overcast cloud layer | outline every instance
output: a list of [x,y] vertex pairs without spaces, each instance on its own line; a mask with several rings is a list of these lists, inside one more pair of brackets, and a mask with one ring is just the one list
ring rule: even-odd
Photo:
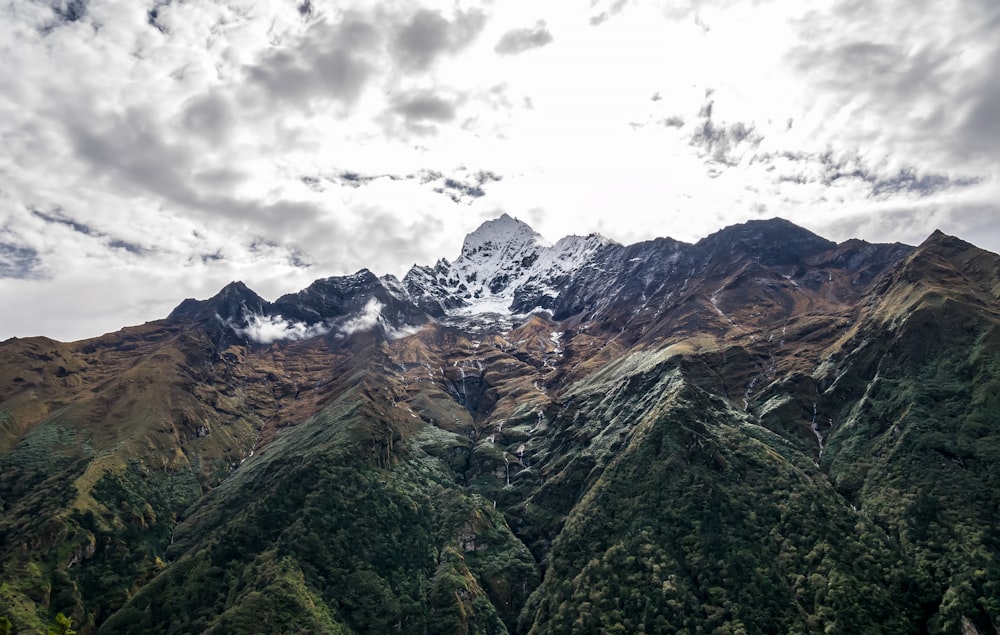
[[780,215],[830,238],[918,243],[937,228],[1000,252],[1000,73],[1000,5],[993,0],[774,1],[770,0],[592,1],[588,4],[483,1],[348,3],[318,0],[38,0],[0,0],[0,298],[0,338],[41,334],[70,341],[165,316],[183,297],[208,297],[238,278],[269,299],[302,288],[316,278],[360,270],[402,275],[410,265],[458,255],[463,235],[504,210],[527,221],[550,239],[598,231],[624,244],[661,235],[692,241],[727,224]]

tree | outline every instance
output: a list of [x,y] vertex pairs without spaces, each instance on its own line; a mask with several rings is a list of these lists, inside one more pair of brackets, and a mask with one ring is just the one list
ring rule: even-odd
[[77,631],[72,630],[72,620],[60,612],[56,615],[54,624],[49,627],[48,631],[48,635],[76,635]]

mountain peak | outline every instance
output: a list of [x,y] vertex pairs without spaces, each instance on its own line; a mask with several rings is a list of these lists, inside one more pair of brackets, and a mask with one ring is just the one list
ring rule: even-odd
[[214,296],[206,300],[186,299],[181,303],[169,314],[168,319],[189,319],[200,320],[212,318],[218,316],[224,319],[241,319],[246,311],[260,312],[266,301],[248,287],[241,281],[235,281],[229,283]]
[[763,220],[753,220],[729,226],[714,233],[698,242],[698,246],[750,253],[762,264],[773,265],[787,264],[808,256],[835,248],[836,243],[823,238],[808,230],[782,218],[774,218]]
[[497,218],[486,221],[475,230],[466,236],[462,249],[462,257],[468,257],[484,251],[491,252],[504,246],[510,245],[516,249],[531,245],[547,247],[551,244],[526,223],[505,213]]
[[954,236],[945,233],[939,229],[934,229],[936,230],[917,247],[921,250],[934,249],[943,249],[952,252],[964,251],[970,249],[977,249],[974,245]]
[[785,238],[785,239],[804,240],[824,245],[835,245],[835,243],[819,236],[812,232],[783,218],[776,217],[769,219],[754,219],[728,226],[699,241],[706,242],[713,240],[725,240],[747,244],[753,244],[763,241]]

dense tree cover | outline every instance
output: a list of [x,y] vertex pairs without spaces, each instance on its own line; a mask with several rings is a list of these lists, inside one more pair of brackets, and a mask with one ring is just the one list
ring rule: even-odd
[[917,625],[929,590],[911,584],[912,567],[882,532],[845,504],[816,467],[785,443],[749,422],[732,426],[744,417],[733,411],[729,423],[708,398],[691,389],[672,399],[669,409],[639,433],[574,510],[552,548],[550,569],[523,616],[522,630],[534,632],[576,632],[837,633],[919,633]]
[[1000,531],[997,524],[1000,504],[1000,327],[965,304],[948,302],[916,311],[896,330],[890,347],[865,337],[845,358],[859,371],[845,376],[828,391],[830,404],[845,404],[837,413],[843,422],[830,437],[829,473],[840,491],[885,530],[916,564],[916,576],[939,591],[929,629],[933,632],[959,632],[970,625],[985,633],[1000,625]]
[[331,412],[292,431],[283,443],[286,451],[263,458],[250,475],[235,479],[180,528],[174,547],[167,554],[174,562],[103,625],[100,632],[304,632],[317,633],[432,632],[507,633],[502,617],[513,620],[528,592],[538,584],[537,565],[487,501],[460,490],[438,461],[414,450],[393,456],[387,467],[380,451],[367,452],[372,436],[382,432],[350,410]]
[[[14,628],[31,632],[44,631],[46,622],[64,614],[85,630],[101,622],[137,589],[165,566],[162,560],[178,516],[201,495],[201,488],[192,472],[151,471],[134,461],[120,472],[105,474],[90,491],[99,513],[72,506],[78,490],[73,480],[82,477],[91,458],[85,455],[62,471],[57,470],[32,488],[23,485],[52,469],[36,463],[27,451],[10,453],[3,461],[4,469],[0,475],[0,487],[13,512],[0,519],[0,560],[7,575],[0,579],[0,606],[9,611]],[[34,560],[31,550],[11,538],[29,536],[44,556]],[[57,447],[43,435],[34,435],[54,454]],[[52,462],[58,466],[63,462],[57,453]]]

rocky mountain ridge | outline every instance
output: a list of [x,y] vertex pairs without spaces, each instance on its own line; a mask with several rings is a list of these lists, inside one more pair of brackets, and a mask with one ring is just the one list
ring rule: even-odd
[[919,246],[828,241],[778,218],[728,227],[692,245],[664,238],[624,247],[595,235],[548,243],[522,222],[504,215],[469,235],[458,258],[412,269],[402,280],[363,272],[319,281],[269,303],[237,282],[207,301],[184,300],[167,319],[76,343],[29,338],[0,343],[0,551],[0,609],[22,633],[40,631],[61,612],[82,632],[440,632],[987,633],[1000,627],[1000,481],[1000,257],[938,232]]
[[[434,319],[466,329],[494,325],[493,331],[512,327],[513,321],[539,312],[559,321],[586,313],[591,320],[615,307],[641,303],[641,311],[655,301],[668,302],[685,291],[692,277],[723,280],[739,271],[746,276],[755,268],[778,284],[803,282],[813,290],[835,283],[829,269],[851,272],[850,286],[860,289],[885,267],[912,249],[903,245],[874,245],[855,240],[840,246],[782,220],[754,221],[722,230],[692,245],[665,238],[624,247],[599,235],[565,237],[552,245],[521,221],[504,214],[469,234],[455,263],[440,259],[433,267],[414,265],[401,281],[392,276],[378,277],[366,269],[349,276],[320,279],[304,290],[268,303],[240,282],[232,283],[208,301],[186,300],[170,314],[169,319],[210,321],[214,317],[237,335],[262,344],[281,339],[299,339],[343,330],[344,325],[377,323],[398,333],[406,333]],[[725,283],[710,296],[715,311]],[[486,313],[493,319],[476,319]]]

